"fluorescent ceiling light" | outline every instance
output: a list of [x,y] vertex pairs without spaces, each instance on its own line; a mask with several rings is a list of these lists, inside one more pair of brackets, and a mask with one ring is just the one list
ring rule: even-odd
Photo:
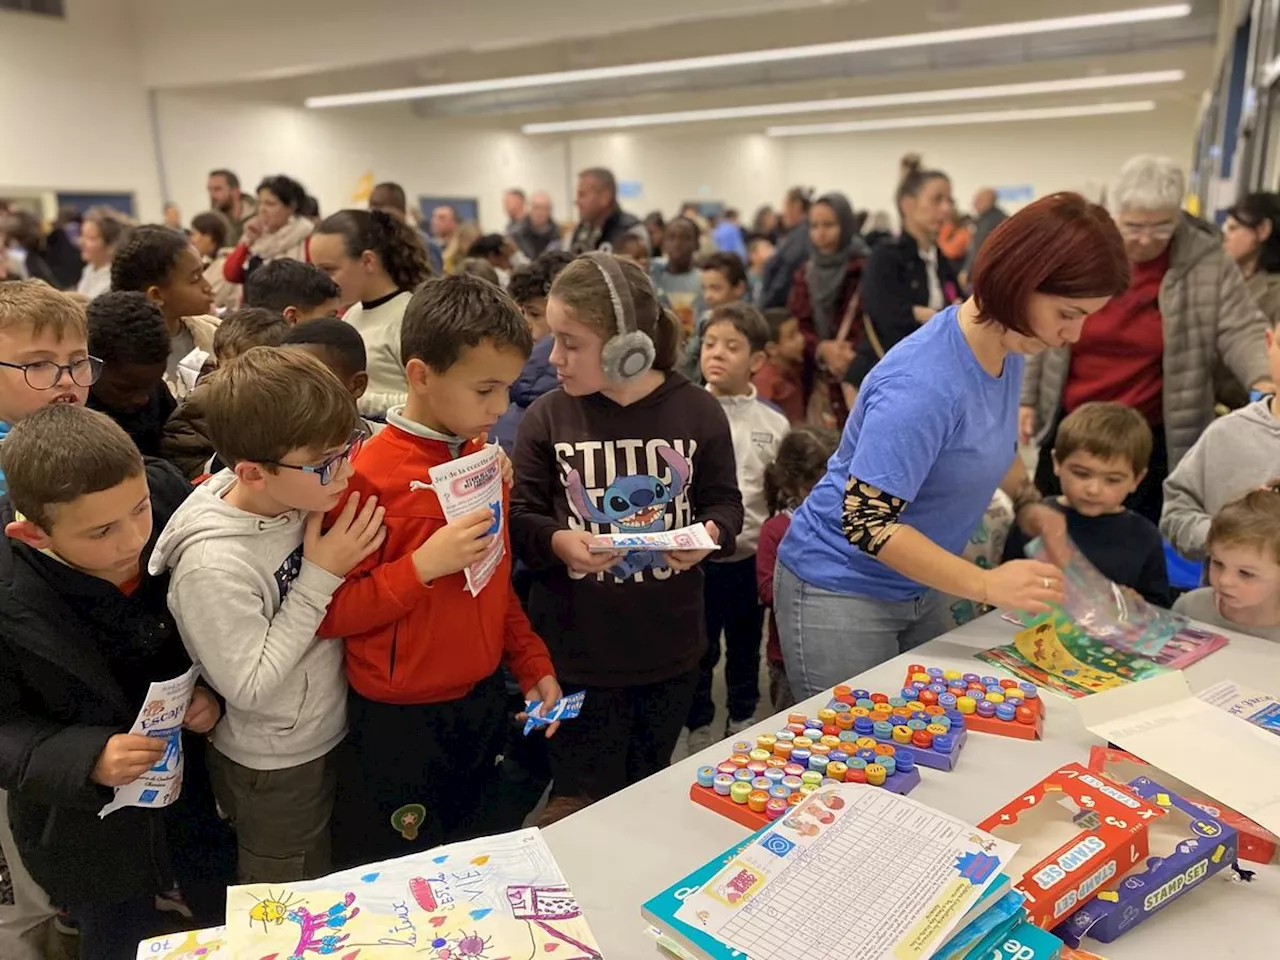
[[305,105],[311,108],[337,107],[545,87],[604,80],[710,70],[888,50],[921,47],[1177,19],[1188,16],[1192,8],[1188,2],[1099,13],[867,39],[567,71],[306,98]]
[[896,93],[846,98],[708,109],[665,113],[526,124],[522,128],[523,134],[532,135],[632,128],[659,125],[743,119],[772,116],[791,116],[799,114],[1012,97],[1042,94],[1077,92],[1181,82],[1185,77],[1185,71],[1171,70],[986,86]]
[[766,128],[766,134],[775,137],[802,136],[960,125],[1015,122],[1148,112],[1157,108],[1154,100],[1028,109],[1017,109],[959,114],[891,118],[835,123],[779,126]]

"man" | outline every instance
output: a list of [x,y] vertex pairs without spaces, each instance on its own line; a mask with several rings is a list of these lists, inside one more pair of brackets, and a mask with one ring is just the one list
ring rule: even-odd
[[440,204],[433,209],[430,222],[430,233],[442,247],[446,246],[458,227],[458,219],[456,211],[453,207],[446,204]]
[[532,194],[530,201],[529,213],[513,225],[509,233],[511,239],[521,253],[531,261],[545,252],[562,249],[562,244],[559,225],[552,219],[552,200],[546,192],[539,191]]
[[[384,212],[404,222],[408,222],[408,216],[406,195],[402,186],[394,182],[383,182],[375,186],[369,197],[369,210]],[[424,231],[418,229],[433,270],[436,275],[443,275],[443,246]]]
[[801,187],[793,187],[787,194],[783,202],[781,220],[785,234],[779,243],[775,253],[766,264],[763,272],[760,309],[785,308],[795,271],[807,260],[809,250],[807,221],[812,191]]
[[226,169],[215,169],[208,174],[207,187],[211,209],[222,214],[228,221],[227,246],[234,246],[240,242],[244,223],[256,214],[256,202],[253,198],[242,193],[239,179],[235,173]]
[[997,205],[997,195],[994,189],[985,187],[977,191],[973,199],[975,227],[961,278],[963,285],[967,286],[970,272],[979,250],[994,229],[1007,218],[1008,214]]
[[590,168],[579,174],[576,193],[576,200],[581,220],[573,234],[571,250],[576,254],[597,250],[611,252],[628,233],[637,237],[648,247],[649,243],[648,231],[638,218],[621,210],[616,200],[617,190],[616,181],[612,172],[604,168]]
[[504,193],[503,200],[504,209],[508,218],[507,232],[509,233],[526,217],[526,195],[522,188],[515,187],[507,189]]

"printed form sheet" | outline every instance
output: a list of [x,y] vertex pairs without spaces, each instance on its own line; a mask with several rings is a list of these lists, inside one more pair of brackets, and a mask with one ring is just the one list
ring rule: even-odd
[[822,788],[775,822],[775,828],[748,845],[682,906],[676,916],[757,960],[794,960],[800,948],[809,960],[924,960],[941,944],[1013,857],[1018,847],[904,797],[855,783]]

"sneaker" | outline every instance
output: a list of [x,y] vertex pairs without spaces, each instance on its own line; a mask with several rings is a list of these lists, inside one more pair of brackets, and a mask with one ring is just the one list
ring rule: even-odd
[[720,739],[713,730],[712,726],[708,724],[689,731],[687,742],[689,755],[694,755],[711,746]]
[[736,736],[755,725],[755,720],[751,718],[743,720],[729,720],[726,726],[726,737],[731,738]]

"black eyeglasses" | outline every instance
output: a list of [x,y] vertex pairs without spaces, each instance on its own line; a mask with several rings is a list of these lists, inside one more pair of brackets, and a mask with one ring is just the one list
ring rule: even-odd
[[64,372],[68,375],[74,384],[81,387],[91,387],[97,382],[105,362],[96,357],[88,356],[68,364],[59,364],[52,361],[40,361],[24,364],[17,364],[0,361],[0,367],[21,370],[28,387],[41,391],[53,389],[62,379]]
[[277,467],[296,470],[303,472],[317,475],[322,486],[330,483],[335,473],[344,461],[352,459],[359,453],[365,439],[362,433],[354,432],[351,436],[345,448],[335,454],[319,465],[301,465],[289,464],[276,461],[264,461],[269,464]]

